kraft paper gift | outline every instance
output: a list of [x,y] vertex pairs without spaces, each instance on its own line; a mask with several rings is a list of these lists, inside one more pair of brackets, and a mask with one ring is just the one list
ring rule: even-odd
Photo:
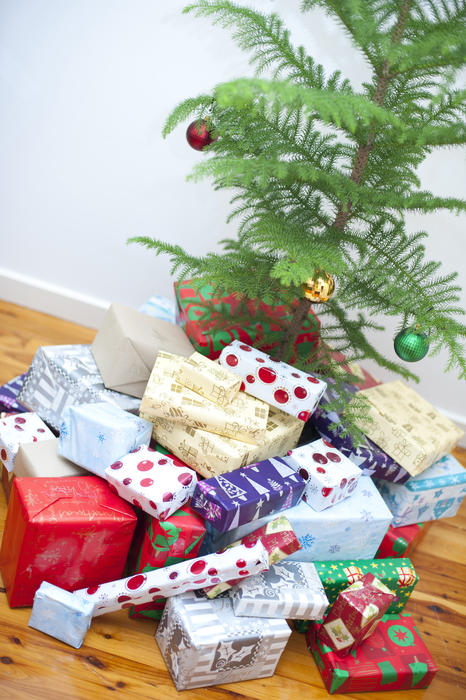
[[211,360],[196,352],[183,362],[181,364],[176,378],[179,383],[199,394],[220,406],[227,406],[237,395],[240,389],[242,381],[237,375],[221,366],[220,364]]
[[5,468],[9,472],[13,472],[15,463],[19,448],[22,444],[33,443],[54,438],[53,434],[37,414],[29,412],[15,415],[10,415],[4,418],[0,419],[0,458]]
[[80,648],[86,633],[92,621],[93,603],[80,598],[65,590],[44,581],[36,592],[31,615],[29,620],[28,626],[47,634],[75,648]]
[[186,356],[191,355],[194,349],[181,328],[164,320],[149,317],[145,314],[117,303],[113,303],[108,310],[101,326],[91,346],[92,353],[99,369],[106,387],[133,396],[141,398],[143,394],[159,350]]
[[53,438],[20,446],[15,462],[14,471],[15,476],[20,477],[62,477],[86,475],[87,471],[58,454],[58,438]]

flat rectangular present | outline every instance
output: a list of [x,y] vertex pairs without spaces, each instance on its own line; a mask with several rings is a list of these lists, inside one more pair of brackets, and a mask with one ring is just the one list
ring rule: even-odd
[[444,416],[405,383],[399,380],[375,386],[359,393],[367,399],[369,408],[366,418],[358,418],[358,425],[363,432],[402,466],[412,476],[416,476],[452,450],[464,433],[451,421]]
[[4,418],[0,419],[0,458],[6,470],[11,473],[14,470],[15,462],[19,449],[21,445],[45,440],[49,440],[55,436],[37,414],[29,412],[26,413],[10,415]]
[[36,592],[31,615],[29,619],[28,626],[47,634],[75,648],[80,648],[92,620],[93,604],[88,601],[81,599],[67,591],[44,581]]
[[118,406],[125,410],[135,411],[139,408],[140,400],[106,389],[94,359],[89,345],[60,345],[58,346],[43,346],[38,348],[29,369],[18,397],[19,401],[37,414],[55,430],[59,431],[64,410],[70,405],[105,401]]
[[291,633],[284,619],[248,618],[236,617],[232,609],[232,603],[228,597],[212,600],[199,598],[193,592],[179,595],[169,600],[156,633],[156,640],[177,690],[203,687],[272,676]]
[[329,647],[319,641],[318,635],[322,624],[312,623],[306,637],[307,645],[314,658],[325,685],[329,693],[359,693],[369,691],[381,691],[423,689],[429,686],[438,670],[410,615],[385,615],[379,623],[373,634],[350,655],[343,658],[334,653]]
[[234,372],[242,378],[244,386],[244,391],[256,397],[305,422],[312,414],[323,395],[327,386],[326,382],[300,370],[284,362],[275,361],[269,355],[238,341],[234,341],[223,349],[219,358],[220,364]]
[[433,465],[404,484],[393,484],[381,481],[377,484],[383,499],[393,515],[393,526],[398,527],[433,520],[455,516],[466,494],[466,469],[451,455],[447,455],[439,460]]
[[165,520],[185,504],[192,497],[197,481],[197,474],[182,462],[173,457],[161,454],[153,448],[142,445],[135,448],[105,469],[105,476],[108,482],[118,495],[149,514],[161,520]]
[[149,444],[152,430],[152,424],[111,404],[102,402],[70,406],[64,411],[60,432],[58,451],[60,455],[104,478],[106,468],[132,450]]
[[306,481],[303,497],[307,504],[315,510],[320,511],[336,504],[352,494],[361,475],[361,471],[347,458],[329,442],[321,438],[306,445],[302,445],[293,449],[287,457],[288,461]]
[[321,618],[328,606],[328,601],[320,579],[313,563],[283,561],[270,567],[269,571],[258,574],[242,581],[231,590],[230,595],[233,605],[234,612],[236,616],[316,620]]
[[363,560],[357,559],[331,562],[323,561],[316,561],[315,565],[323,585],[330,604],[336,600],[340,592],[356,581],[361,579],[367,573],[372,573],[385,585],[396,594],[397,600],[393,601],[386,613],[399,613],[407,603],[419,579],[411,561],[407,558],[389,558],[376,560]]
[[27,411],[27,410],[17,399],[19,393],[23,385],[26,373],[24,373],[14,378],[0,387],[0,413],[7,412],[15,412],[19,413]]
[[181,384],[206,398],[220,406],[226,406],[236,397],[240,389],[242,381],[237,375],[221,366],[218,362],[213,361],[196,352],[180,364],[176,379]]
[[15,476],[22,477],[57,477],[80,476],[88,474],[86,470],[78,466],[69,460],[58,454],[58,438],[54,438],[45,440],[41,442],[35,442],[21,445],[18,452],[15,462],[14,471]]
[[106,387],[133,396],[141,398],[143,394],[157,355],[159,351],[171,352],[179,355],[188,356],[192,354],[193,348],[184,331],[173,323],[153,317],[117,303],[112,303],[107,311],[101,326],[91,346],[91,350]]
[[399,558],[409,556],[412,552],[420,543],[424,537],[431,521],[424,523],[418,523],[406,526],[394,528],[390,526],[377,551],[375,558]]
[[[227,437],[221,436],[167,419],[158,419],[153,428],[153,438],[193,468],[204,477],[209,478],[246,465],[276,456],[281,457],[296,446],[304,425],[302,421],[271,407],[269,411],[266,432],[262,445],[253,445]],[[141,416],[146,417],[145,411],[141,411]]]
[[15,478],[8,508],[0,556],[0,565],[10,606],[15,607],[32,605],[35,592],[44,580],[69,591],[79,587],[91,587],[110,579],[120,577],[123,571],[136,523],[136,517],[131,507],[111,491],[105,481],[94,476],[82,476],[65,478]]
[[[332,507],[319,512],[315,511],[303,501],[296,506],[286,511],[286,515],[303,549],[290,556],[289,560],[298,561],[312,561],[320,560],[331,561],[345,559],[373,558],[391,522],[392,515],[382,499],[370,477],[361,476],[352,497],[344,500]],[[241,540],[244,536],[272,519],[273,515],[241,526],[222,535],[207,523],[204,547],[209,551],[215,551],[236,540]]]
[[184,358],[170,353],[160,352],[154,366],[141,402],[140,414],[155,423],[160,417],[176,421],[182,424],[253,444],[260,444],[264,442],[269,410],[268,405],[242,392],[236,394],[231,401],[221,406],[178,382],[179,370],[184,366]]

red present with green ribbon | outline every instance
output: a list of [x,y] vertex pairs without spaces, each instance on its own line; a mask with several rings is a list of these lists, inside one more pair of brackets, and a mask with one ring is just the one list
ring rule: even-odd
[[345,657],[338,656],[327,646],[319,641],[318,635],[322,625],[314,622],[306,634],[307,646],[313,655],[325,685],[329,693],[356,693],[368,691],[423,689],[429,686],[437,671],[436,667],[411,617],[405,614],[397,615],[384,615],[371,636]]
[[[283,328],[287,326],[293,314],[295,305],[288,306],[282,305],[273,307],[261,302],[250,300],[240,300],[236,294],[230,294],[220,298],[214,296],[212,285],[191,280],[185,280],[174,284],[176,298],[180,313],[181,322],[188,337],[198,352],[212,359],[217,359],[222,349],[234,340],[238,340],[270,353],[283,338]],[[305,319],[295,342],[295,351],[299,357],[306,358],[319,341],[320,321],[311,311]],[[238,317],[240,311],[251,318],[250,323],[241,327],[235,324],[234,319],[235,313]],[[233,319],[231,325],[225,325],[224,321],[219,323],[220,317]],[[208,315],[209,305],[213,305],[211,319]]]
[[380,545],[375,557],[378,559],[407,557],[422,540],[431,522],[424,523],[414,524],[395,528],[390,526]]

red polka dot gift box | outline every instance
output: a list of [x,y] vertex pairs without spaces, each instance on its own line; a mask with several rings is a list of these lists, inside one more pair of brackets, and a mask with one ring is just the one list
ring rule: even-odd
[[82,587],[91,587],[122,576],[137,520],[133,509],[123,500],[112,492],[105,481],[95,476],[70,477],[18,478],[14,479],[6,520],[0,556],[0,566],[10,607],[31,606],[37,589],[44,580],[69,591]]
[[242,377],[244,391],[260,399],[305,422],[310,417],[317,406],[325,391],[327,386],[325,382],[286,363],[274,360],[267,354],[239,341],[234,341],[223,349],[219,359],[220,364]]
[[15,461],[20,445],[46,440],[50,440],[54,438],[53,434],[37,414],[29,412],[11,415],[0,419],[0,458],[5,468],[9,472],[13,472]]
[[185,464],[177,458],[162,454],[153,448],[141,445],[110,465],[104,472],[111,489],[121,497],[153,516],[161,520],[165,520],[182,506],[192,497],[197,481],[197,474]]
[[353,494],[362,473],[360,469],[325,439],[319,439],[308,444],[294,448],[287,457],[288,462],[297,469],[298,473],[305,479],[306,483],[303,498],[314,510],[319,511],[323,510],[338,503]]

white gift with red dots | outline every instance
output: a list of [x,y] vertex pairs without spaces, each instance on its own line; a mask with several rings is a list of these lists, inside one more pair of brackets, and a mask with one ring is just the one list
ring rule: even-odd
[[241,388],[248,393],[272,405],[293,416],[305,421],[312,415],[324,393],[327,386],[325,382],[286,363],[274,360],[267,354],[239,341],[235,340],[223,349],[219,358],[220,364],[242,377],[243,381]]
[[182,593],[186,591],[198,589],[226,581],[256,574],[269,569],[269,554],[260,540],[253,545],[238,545],[219,552],[185,561],[166,567],[134,575],[127,578],[76,591],[73,593],[95,603],[93,617],[136,605],[145,604]]
[[316,511],[323,510],[338,503],[352,494],[356,488],[357,484],[362,472],[356,465],[324,439],[319,439],[311,443],[293,449],[287,456],[287,461],[296,468],[301,476],[308,481],[302,498]]
[[118,495],[158,519],[164,520],[180,508],[192,497],[197,481],[197,474],[185,464],[176,458],[164,455],[149,447],[141,445],[130,452],[105,470],[105,475],[110,486]]
[[54,439],[55,436],[37,414],[28,412],[15,415],[10,415],[0,420],[0,458],[8,472],[12,472],[14,468],[14,464],[20,445],[35,442]]

